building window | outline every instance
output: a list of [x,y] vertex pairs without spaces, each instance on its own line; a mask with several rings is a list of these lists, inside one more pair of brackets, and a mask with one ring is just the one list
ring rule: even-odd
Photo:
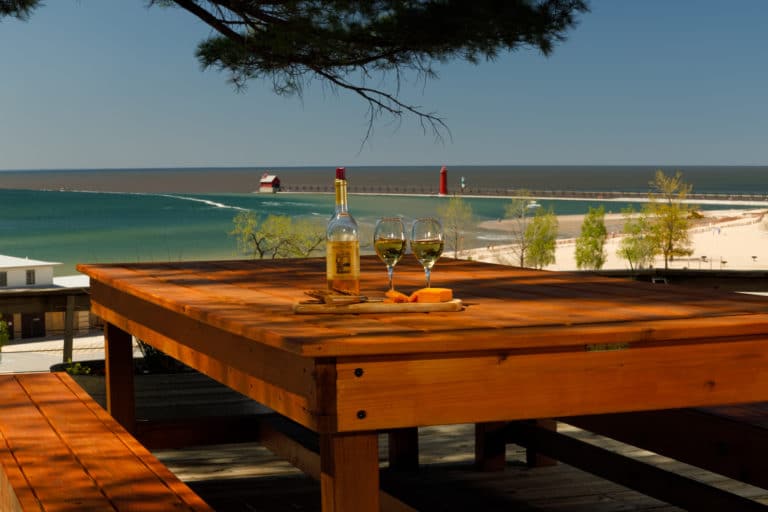
[[6,287],[8,286],[7,279],[7,272],[5,271],[0,271],[0,287]]
[[36,277],[34,268],[26,271],[26,284],[29,285],[35,285],[36,283]]

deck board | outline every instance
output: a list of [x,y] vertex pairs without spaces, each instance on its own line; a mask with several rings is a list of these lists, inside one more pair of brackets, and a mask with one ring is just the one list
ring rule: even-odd
[[[564,464],[549,467],[533,468],[525,467],[525,450],[511,444],[507,449],[506,471],[495,473],[476,472],[473,468],[473,427],[469,425],[427,427],[420,430],[421,468],[418,473],[408,472],[392,475],[383,470],[382,479],[384,488],[418,510],[453,512],[472,510],[485,511],[620,512],[677,512],[681,509]],[[318,483],[278,458],[256,443],[154,451],[171,470],[220,512],[250,510],[262,512],[315,512],[320,510],[320,487]],[[572,436],[749,498],[768,504],[768,491],[741,483],[682,463],[569,426],[561,424],[560,430]],[[386,454],[386,436],[381,436],[379,453]]]
[[[473,510],[526,510],[569,512],[602,511],[672,512],[680,509],[564,464],[532,469],[525,467],[525,450],[514,445],[508,445],[506,471],[499,473],[480,473],[472,468],[474,453],[474,428],[470,425],[443,425],[420,429],[419,441],[422,469],[419,473],[404,473],[396,479],[384,473],[383,480],[395,494],[420,510],[460,511]],[[165,465],[218,511],[311,512],[320,511],[320,487],[318,483],[257,443],[243,443],[178,449],[151,450]],[[558,430],[580,439],[749,498],[768,503],[768,491],[717,475],[713,473],[561,423]],[[156,393],[142,392],[138,398],[140,404],[149,399],[153,406],[145,410],[152,419],[207,411],[213,402],[229,401],[224,395],[212,393],[194,379],[190,387],[187,375],[166,402]],[[231,414],[254,413],[249,404],[241,402],[225,411]],[[382,465],[386,467],[387,436],[381,435],[379,449]],[[183,393],[184,408],[178,408],[179,393]],[[100,400],[103,390],[89,388]]]

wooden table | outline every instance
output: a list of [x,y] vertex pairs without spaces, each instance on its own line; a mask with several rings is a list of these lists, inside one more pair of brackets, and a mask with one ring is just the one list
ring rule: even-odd
[[[377,432],[436,424],[477,423],[683,407],[768,400],[768,301],[762,298],[565,273],[542,272],[481,263],[442,259],[433,272],[433,286],[450,287],[466,305],[465,311],[427,314],[297,315],[291,309],[307,289],[324,287],[324,259],[298,260],[81,265],[77,268],[91,277],[92,308],[106,323],[109,409],[129,430],[133,420],[133,401],[125,386],[130,384],[130,334],[137,337],[320,434],[322,500],[324,511],[379,511]],[[369,256],[362,259],[362,291],[380,296],[386,281],[384,265]],[[409,292],[423,285],[423,271],[408,257],[395,270],[397,288]]]

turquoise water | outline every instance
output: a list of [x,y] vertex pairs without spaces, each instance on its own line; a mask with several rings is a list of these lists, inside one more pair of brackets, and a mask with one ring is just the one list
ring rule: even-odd
[[[77,263],[100,262],[131,262],[237,258],[245,256],[238,253],[235,239],[229,235],[234,217],[241,209],[253,210],[262,215],[273,214],[315,219],[323,226],[333,207],[333,197],[329,194],[197,194],[85,192],[46,190],[0,190],[0,254],[63,263],[55,269],[56,275],[72,274]],[[408,220],[421,216],[436,215],[438,208],[449,199],[442,197],[352,195],[350,199],[350,206],[364,232],[370,232],[377,217],[398,214]],[[465,198],[472,207],[476,222],[502,218],[508,198]],[[546,208],[552,207],[556,214],[585,213],[588,207],[601,205],[600,201],[539,201]],[[484,245],[492,241],[504,241],[504,235],[499,232],[476,229],[468,241],[471,246]],[[624,204],[605,203],[607,211],[618,212]]]
[[75,264],[82,262],[114,262],[167,261],[209,258],[229,258],[236,257],[234,239],[227,235],[238,208],[200,198],[184,198],[172,195],[11,190],[0,190],[0,253],[16,256],[63,263],[55,271],[57,275],[73,274]]

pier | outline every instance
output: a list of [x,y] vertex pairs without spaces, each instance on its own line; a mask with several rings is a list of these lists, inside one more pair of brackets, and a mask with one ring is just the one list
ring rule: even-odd
[[[525,189],[526,195],[538,198],[600,200],[646,200],[649,196],[648,192],[555,190],[549,189],[531,190]],[[357,185],[350,183],[347,191],[352,194],[384,194],[407,195],[439,195],[440,190],[437,183],[433,186],[421,185],[369,185],[365,184]],[[692,193],[687,196],[688,200],[695,201],[722,202],[764,202],[768,204],[768,194],[758,194]],[[465,196],[514,197],[521,193],[521,189],[496,187],[476,187],[466,186],[462,192],[455,192],[456,196]],[[326,184],[284,184],[282,190],[286,192],[317,193],[333,193],[333,186]]]

